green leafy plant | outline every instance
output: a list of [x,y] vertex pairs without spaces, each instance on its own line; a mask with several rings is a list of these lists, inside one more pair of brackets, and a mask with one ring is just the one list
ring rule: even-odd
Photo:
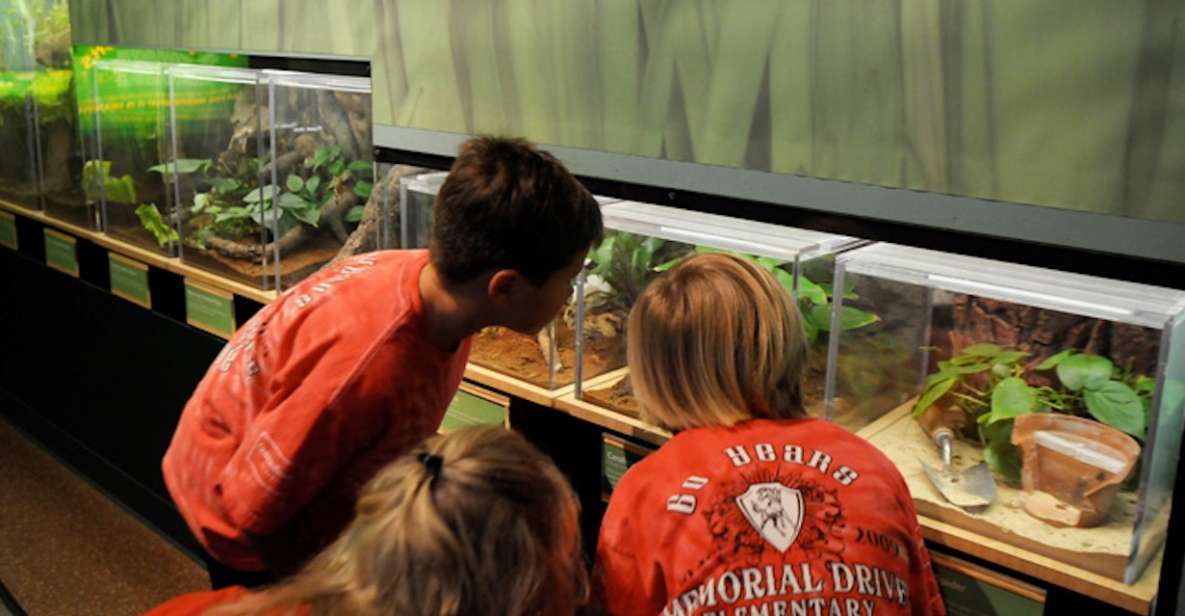
[[144,228],[154,236],[160,246],[164,248],[168,243],[179,241],[179,236],[176,230],[166,222],[154,203],[139,205],[134,211]]
[[118,177],[111,177],[110,172],[112,164],[110,161],[90,160],[83,165],[83,181],[84,193],[88,201],[97,201],[101,194],[110,202],[129,204],[135,204],[137,200],[134,182],[130,175],[125,175]]
[[994,470],[1015,481],[1019,478],[1020,454],[1011,443],[1012,420],[1027,413],[1056,412],[1092,418],[1142,440],[1146,435],[1147,419],[1155,386],[1155,379],[1119,367],[1105,357],[1068,349],[1054,354],[1031,368],[1032,372],[1051,373],[1056,385],[1033,385],[1025,378],[1029,370],[1022,361],[1030,354],[991,343],[982,343],[966,347],[950,359],[938,362],[937,371],[927,376],[924,389],[913,408],[914,417],[919,416],[936,403],[957,406],[976,422],[981,443],[985,446],[985,459]]
[[670,269],[662,262],[669,252],[663,249],[666,244],[662,239],[629,233],[614,233],[607,236],[589,255],[592,266],[588,273],[604,280],[612,291],[603,301],[623,310],[628,310],[656,273]]

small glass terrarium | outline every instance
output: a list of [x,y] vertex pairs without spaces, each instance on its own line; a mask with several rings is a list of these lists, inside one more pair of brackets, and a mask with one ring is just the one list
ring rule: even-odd
[[[902,469],[921,514],[1129,584],[1137,581],[1164,542],[1185,414],[1185,292],[887,244],[874,244],[838,257],[833,285],[858,292],[836,298],[834,324],[849,307],[879,315],[877,330],[846,330],[831,339],[827,391],[828,410],[834,417],[846,412],[851,427],[883,451]],[[958,480],[976,475],[986,478],[959,487]],[[942,452],[949,446],[951,467],[945,470]],[[983,500],[967,502],[965,490],[977,493]]]
[[41,210],[36,147],[36,138],[32,89],[34,74],[33,70],[16,70],[11,67],[0,67],[0,145],[4,152],[4,164],[0,165],[0,198],[18,206],[34,210]]
[[281,71],[265,71],[270,103],[263,123],[268,129],[264,139],[270,146],[269,162],[263,167],[263,198],[276,200],[275,216],[264,217],[269,241],[279,287],[287,288],[333,260],[361,252],[384,216],[382,195],[374,196],[374,168],[371,129],[371,91],[369,78],[349,77]]
[[[582,275],[574,283],[573,293],[558,317],[535,336],[519,333],[504,327],[487,327],[474,336],[469,362],[547,390],[557,390],[574,384],[577,373],[577,335],[571,315],[575,314],[577,298],[582,280]],[[430,242],[432,223],[432,209],[438,192],[448,174],[444,172],[434,172],[403,178],[400,201],[401,211],[401,229],[404,248],[426,248]],[[598,202],[603,205],[616,200],[597,196]]]
[[3,162],[0,166],[0,198],[14,205],[39,211],[42,207],[40,192],[39,157],[36,128],[35,81],[38,65],[35,54],[36,45],[31,15],[14,7],[0,12],[0,145],[3,149]]
[[370,92],[368,79],[202,66],[177,65],[169,69],[171,124],[174,148],[169,170],[173,173],[183,260],[264,289],[284,289],[337,258],[360,252],[383,215],[383,195],[374,196],[374,170],[370,131]]
[[36,149],[39,168],[41,200],[47,214],[83,227],[98,227],[97,203],[87,199],[84,193],[84,165],[83,146],[76,91],[76,74],[72,66],[71,35],[67,0],[34,0],[27,5],[34,19],[37,71],[33,84],[37,141]]
[[124,60],[104,60],[95,63],[91,73],[94,108],[93,157],[85,162],[83,187],[88,201],[100,202],[107,234],[168,255],[175,255],[179,238],[172,206],[174,195],[170,181],[169,154],[172,144],[168,130],[168,87],[164,64]]
[[212,66],[176,65],[168,68],[169,130],[172,142],[165,175],[172,183],[181,256],[185,262],[260,288],[275,288],[276,280],[265,209],[262,181],[271,156],[264,135],[269,120],[266,89],[261,73],[255,70]]
[[447,172],[429,172],[403,178],[400,183],[400,216],[401,246],[409,248],[425,248],[430,244],[433,205],[438,192],[448,174]]
[[[563,321],[579,330],[581,340],[577,396],[586,402],[636,418],[639,413],[625,366],[626,335],[625,324],[628,312],[649,282],[691,255],[704,252],[729,252],[752,260],[775,276],[787,293],[796,298],[810,344],[808,375],[804,382],[804,401],[809,415],[822,415],[827,333],[831,330],[832,272],[836,255],[863,243],[855,238],[623,200],[602,208],[607,237],[591,252],[578,310],[563,315]],[[879,318],[874,313],[850,309],[839,326],[850,329],[875,327]]]

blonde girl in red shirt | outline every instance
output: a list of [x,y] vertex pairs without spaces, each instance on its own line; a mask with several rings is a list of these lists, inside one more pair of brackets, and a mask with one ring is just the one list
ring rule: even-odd
[[613,615],[742,615],[879,616],[889,614],[941,615],[945,613],[906,483],[894,465],[869,443],[829,422],[805,417],[800,385],[808,350],[799,311],[775,278],[748,259],[724,254],[703,254],[691,258],[650,285],[633,308],[628,321],[628,360],[633,386],[647,420],[677,433],[669,442],[631,468],[616,487],[602,526],[597,553],[598,595],[606,612]]
[[356,516],[340,537],[290,580],[255,593],[240,586],[179,597],[149,612],[148,616],[246,615],[250,614],[355,615],[398,614],[402,616],[454,614],[459,615],[495,614],[511,616],[570,615],[585,599],[588,588],[580,544],[578,500],[555,464],[518,434],[498,428],[475,428],[433,438],[384,468],[364,487],[356,507]]

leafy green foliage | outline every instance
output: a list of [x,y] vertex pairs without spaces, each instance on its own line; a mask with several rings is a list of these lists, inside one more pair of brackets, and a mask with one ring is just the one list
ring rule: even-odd
[[1033,412],[1058,412],[1092,418],[1140,439],[1145,438],[1149,409],[1155,386],[1155,379],[1118,369],[1110,359],[1069,349],[1053,355],[1032,367],[1037,372],[1055,372],[1058,386],[1033,386],[1025,379],[1026,367],[1020,362],[1030,355],[1021,351],[1005,349],[991,342],[964,347],[955,357],[937,363],[938,370],[927,377],[924,390],[913,408],[915,418],[935,404],[956,405],[976,420],[985,449],[985,459],[994,470],[1009,478],[1015,478],[1019,469],[1019,453],[1009,440],[1013,419]]
[[[272,237],[279,237],[298,225],[319,226],[322,208],[340,191],[351,190],[364,199],[370,195],[373,179],[373,164],[368,161],[345,161],[339,147],[319,147],[276,185],[258,186],[258,179],[270,158],[239,157],[216,161],[208,159],[178,159],[148,169],[172,180],[174,175],[189,177],[195,191],[188,213],[192,216],[194,231],[187,234],[187,240],[203,250],[210,235],[233,239],[257,235],[265,228]],[[349,211],[345,217],[346,222],[358,222],[361,211]]]
[[142,204],[135,209],[135,213],[141,223],[155,238],[161,247],[165,246],[180,239],[176,230],[166,223],[154,202],[148,204]]
[[90,201],[97,201],[102,194],[109,202],[129,204],[135,204],[137,200],[134,182],[130,175],[124,175],[117,178],[110,175],[112,163],[109,161],[91,160],[84,164],[82,182],[86,198]]

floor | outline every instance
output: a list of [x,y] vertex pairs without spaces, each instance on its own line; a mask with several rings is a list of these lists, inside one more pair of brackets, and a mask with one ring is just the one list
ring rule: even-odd
[[[136,615],[176,595],[208,588],[208,578],[203,568],[19,432],[0,416],[0,519],[0,582],[29,616],[116,615]],[[0,601],[0,616],[9,614]]]

